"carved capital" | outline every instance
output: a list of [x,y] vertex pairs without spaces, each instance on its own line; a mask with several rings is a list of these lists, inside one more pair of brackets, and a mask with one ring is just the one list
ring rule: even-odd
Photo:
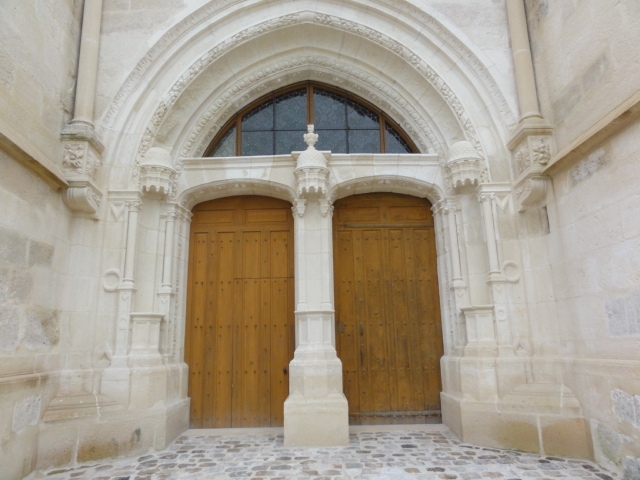
[[319,202],[321,215],[325,218],[328,214],[332,216],[334,208],[332,203],[328,200],[324,199],[320,199]]
[[125,204],[129,212],[139,212],[140,209],[143,203],[139,200],[129,200],[125,202]]
[[494,201],[495,195],[493,192],[487,192],[481,191],[477,196],[479,202],[482,203],[490,203]]
[[293,214],[301,218],[304,216],[306,209],[306,204],[307,200],[303,198],[296,198],[298,199],[294,199],[293,204],[292,210]]

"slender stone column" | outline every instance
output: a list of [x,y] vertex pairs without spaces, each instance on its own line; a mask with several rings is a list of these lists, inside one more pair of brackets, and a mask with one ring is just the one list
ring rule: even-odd
[[495,225],[493,213],[493,202],[494,194],[482,192],[477,196],[482,206],[483,217],[486,237],[487,249],[489,261],[489,273],[490,277],[500,274],[500,269],[498,257],[497,243],[495,229]]
[[99,50],[102,8],[102,0],[84,0],[84,6],[81,39],[75,100],[73,123],[87,124],[93,128],[95,95],[99,54]]
[[138,222],[138,216],[141,205],[141,201],[137,199],[124,202],[127,210],[126,239],[126,244],[122,281],[117,288],[118,298],[115,345],[111,364],[104,372],[102,378],[102,392],[124,405],[128,405],[130,400],[130,382],[131,374],[128,362],[131,328],[131,315],[134,305],[133,296],[135,292],[134,274],[135,256]]
[[524,0],[506,0],[507,11],[509,24],[516,83],[521,117],[520,122],[525,123],[542,123],[543,119],[539,109],[535,78],[530,47]]
[[330,206],[317,201],[306,202],[304,216],[294,216],[295,239],[296,289],[296,348],[294,358],[290,364],[290,392],[285,404],[284,416],[285,444],[295,446],[347,445],[348,441],[348,405],[342,389],[342,365],[335,351],[335,320],[333,300],[333,272]]
[[141,201],[132,201],[126,203],[128,211],[127,232],[123,283],[134,285],[134,275],[135,255],[137,236],[138,220],[138,216],[141,205]]
[[174,212],[166,213],[164,251],[162,281],[161,290],[170,292],[172,287],[172,270],[173,248],[176,213]]
[[318,137],[311,124],[304,138],[308,146],[307,151],[293,153],[298,165],[294,172],[298,197],[294,202],[294,226],[296,318],[296,347],[293,359],[290,364],[290,391],[284,406],[284,422],[285,446],[335,446],[348,444],[348,404],[342,389],[342,365],[335,350],[335,321],[333,279],[332,218],[333,207],[326,197],[328,176],[327,159],[331,152],[319,152],[313,147]]
[[443,210],[447,218],[448,224],[449,242],[450,246],[452,270],[452,280],[454,285],[462,282],[461,266],[460,261],[459,247],[457,229],[456,215],[457,205],[447,204]]

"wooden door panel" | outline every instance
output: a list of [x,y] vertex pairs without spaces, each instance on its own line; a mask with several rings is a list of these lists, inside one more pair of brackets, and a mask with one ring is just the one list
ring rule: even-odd
[[191,402],[191,416],[194,422],[198,423],[202,422],[203,382],[203,372],[204,342],[203,329],[206,307],[206,280],[208,235],[204,233],[196,233],[193,238],[191,270],[192,274],[191,289],[194,307],[191,313],[190,327],[186,329],[187,333],[186,338],[188,345],[186,349],[193,361],[190,366],[189,382],[192,387],[194,401]]
[[294,345],[293,334],[293,223],[289,204],[279,200],[262,197],[234,197],[197,205],[192,224],[185,358],[190,368],[189,394],[191,398],[191,426],[197,428],[278,426],[283,424],[283,405],[288,393],[288,365],[293,356]]
[[334,248],[337,334],[336,345],[343,364],[344,391],[349,403],[349,414],[351,423],[404,423],[433,421],[428,411],[439,411],[440,379],[439,361],[443,351],[440,327],[433,221],[428,202],[416,198],[390,194],[370,194],[351,197],[336,202],[334,216]]

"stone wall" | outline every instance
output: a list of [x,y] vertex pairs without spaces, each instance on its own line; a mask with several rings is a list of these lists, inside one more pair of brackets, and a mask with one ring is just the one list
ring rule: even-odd
[[597,0],[576,1],[572,0],[526,0],[531,42],[542,113],[553,125],[559,150],[586,130],[636,92],[640,83],[640,70],[636,67],[640,54],[640,31],[637,27],[637,20],[640,15],[640,2],[633,0],[623,0],[606,5]]
[[[640,181],[640,124],[636,110],[640,72],[636,66],[640,55],[640,31],[634,25],[640,14],[640,2],[620,1],[605,7],[598,1],[564,1],[531,0],[526,3],[542,113],[553,125],[558,150],[566,154],[551,170],[554,197],[548,206],[550,232],[547,237],[557,328],[558,371],[579,400],[590,426],[596,460],[610,469],[624,471],[628,478],[639,478],[637,458],[640,447],[640,422],[637,416],[640,403],[640,348],[640,198],[637,187]],[[625,101],[627,105],[610,119],[605,118]],[[614,126],[622,119],[623,128]]]
[[71,216],[61,199],[56,166],[61,146],[59,139],[61,125],[69,119],[72,103],[82,2],[78,0],[28,2],[9,0],[0,3],[0,147],[0,285],[0,462],[3,478],[21,478],[35,468],[39,423],[48,404],[57,391],[60,371],[65,361],[69,331],[65,326],[64,302],[69,254],[68,236]]
[[60,195],[30,171],[0,150],[0,204],[4,213],[0,218],[0,464],[9,469],[8,478],[20,478],[31,471],[35,464],[39,423],[50,400],[56,394],[59,381],[59,370],[64,364],[69,331],[65,328],[64,299],[69,248],[66,237],[70,217],[61,200]]

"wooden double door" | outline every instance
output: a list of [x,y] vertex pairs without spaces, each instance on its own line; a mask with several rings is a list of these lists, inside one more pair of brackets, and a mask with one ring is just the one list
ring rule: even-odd
[[349,419],[351,424],[418,423],[440,422],[440,359],[443,353],[433,220],[429,202],[424,199],[392,194],[365,194],[336,201],[333,220],[336,321],[336,347],[343,366],[344,391],[349,403]]
[[185,360],[189,366],[189,395],[191,399],[191,428],[205,428],[283,426],[283,406],[288,393],[288,369],[294,349],[293,224],[291,206],[288,202],[266,197],[246,196],[225,198],[200,204],[194,208],[191,231],[187,310]]

